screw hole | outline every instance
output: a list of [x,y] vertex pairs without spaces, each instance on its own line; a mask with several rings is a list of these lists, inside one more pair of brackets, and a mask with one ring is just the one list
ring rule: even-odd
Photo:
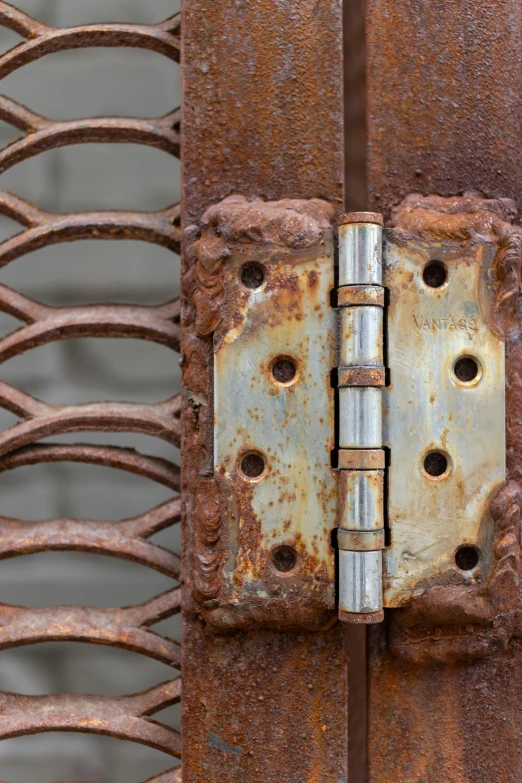
[[292,571],[296,567],[297,558],[294,549],[288,546],[282,546],[275,550],[272,555],[273,564],[278,571],[285,573]]
[[435,451],[427,454],[424,460],[424,469],[427,474],[432,477],[440,477],[445,474],[448,468],[448,459],[444,453]]
[[274,362],[272,366],[272,376],[276,382],[282,385],[289,385],[295,378],[297,371],[296,364],[294,360],[288,357],[279,357]]
[[262,455],[256,452],[250,452],[243,457],[241,461],[241,472],[248,478],[257,478],[262,475],[265,469],[265,460]]
[[241,281],[245,287],[253,290],[261,287],[265,279],[265,275],[263,267],[258,264],[248,264],[243,269],[241,275]]
[[469,546],[462,546],[457,551],[455,555],[455,561],[458,568],[463,571],[471,571],[478,565],[480,556],[479,552],[475,547]]
[[457,379],[463,383],[469,383],[476,379],[479,372],[479,366],[477,361],[471,357],[463,357],[458,359],[454,366],[454,373]]
[[435,288],[439,288],[447,281],[447,271],[445,266],[440,261],[433,261],[428,263],[423,272],[423,280],[428,287]]

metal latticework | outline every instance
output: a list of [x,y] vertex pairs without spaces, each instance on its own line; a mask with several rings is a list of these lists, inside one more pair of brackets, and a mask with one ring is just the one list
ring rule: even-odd
[[[21,420],[0,435],[0,472],[45,462],[79,462],[115,468],[152,479],[176,493],[173,498],[143,515],[118,522],[71,519],[28,522],[0,517],[0,559],[47,551],[77,551],[102,554],[134,561],[179,581],[180,556],[148,540],[154,534],[180,521],[180,467],[166,460],[119,447],[39,442],[46,438],[84,432],[130,432],[156,436],[177,447],[180,443],[180,396],[156,404],[92,403],[62,406],[50,405],[1,381],[0,405]],[[119,698],[85,695],[29,696],[0,692],[0,739],[52,731],[85,732],[138,742],[180,758],[180,733],[149,717],[180,700],[181,690],[179,677],[144,692]],[[180,611],[180,587],[175,587],[143,604],[119,609],[72,606],[41,608],[0,605],[0,650],[40,642],[73,640],[125,648],[178,668],[180,663],[180,644],[149,630],[153,624]],[[133,306],[120,304],[50,307],[0,284],[0,310],[20,320],[23,326],[0,340],[0,362],[53,341],[82,337],[139,338],[179,350],[179,300],[156,306]],[[139,240],[154,243],[180,253],[179,204],[161,212],[98,212],[53,215],[3,190],[0,194],[0,214],[16,220],[24,229],[0,245],[0,268],[30,252],[59,243],[87,239]],[[0,173],[40,153],[66,145],[102,142],[144,144],[179,157],[179,111],[156,120],[112,117],[58,122],[48,120],[6,97],[0,95],[0,119],[22,131],[21,137],[0,151]],[[0,23],[23,37],[22,42],[0,57],[0,79],[50,53],[76,48],[99,47],[136,47],[160,53],[175,61],[179,61],[179,19],[177,15],[158,25],[108,24],[59,29],[42,24],[5,2],[0,2]],[[154,783],[173,783],[182,779],[180,766],[154,777]]]

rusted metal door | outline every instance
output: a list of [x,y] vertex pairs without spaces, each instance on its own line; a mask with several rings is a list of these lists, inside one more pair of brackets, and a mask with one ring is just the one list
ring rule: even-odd
[[[183,407],[185,522],[183,664],[184,690],[184,775],[186,781],[251,781],[296,783],[347,779],[347,657],[343,627],[319,605],[314,607],[299,598],[300,576],[265,567],[255,520],[247,513],[238,546],[248,572],[250,551],[260,552],[260,577],[269,600],[230,601],[222,571],[232,532],[226,526],[227,509],[213,470],[213,334],[221,330],[235,301],[224,284],[228,271],[260,262],[259,249],[267,256],[313,251],[343,205],[342,29],[341,6],[336,0],[293,2],[257,0],[238,2],[196,0],[185,4],[182,57],[184,80],[183,133],[184,306],[182,347],[185,394]],[[292,585],[297,597],[292,606],[284,603],[285,590],[277,592],[284,583]],[[319,616],[322,629],[310,632],[305,623]],[[248,431],[248,420],[239,422],[237,427]],[[293,278],[281,278],[282,289]],[[236,572],[239,593],[242,575]]]

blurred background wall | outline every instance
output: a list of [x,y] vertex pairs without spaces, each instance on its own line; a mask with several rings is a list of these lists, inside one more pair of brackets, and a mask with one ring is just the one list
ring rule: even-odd
[[[66,119],[94,115],[161,116],[179,104],[179,67],[162,56],[137,50],[98,49],[50,55],[4,80],[0,91],[48,117]],[[132,145],[84,145],[51,151],[15,167],[0,178],[0,186],[52,212],[103,209],[154,210],[179,200],[179,163],[162,152]],[[96,340],[84,339],[52,344],[11,360],[0,368],[0,378],[50,403],[108,400],[154,401],[167,398],[180,389],[177,356],[164,347],[132,340]],[[0,272],[0,281],[37,300],[58,305],[106,301],[158,303],[176,296],[179,290],[179,260],[165,249],[138,242],[80,242],[52,247],[21,258]],[[27,468],[0,475],[0,515],[30,520],[63,517],[118,519],[143,512],[172,494],[141,478],[95,466],[59,464]],[[0,563],[0,602],[35,606],[79,603],[98,606],[117,606],[140,602],[171,586],[170,580],[146,568],[101,556],[61,553],[17,558]],[[82,644],[47,644],[0,653],[0,689],[30,694],[81,692],[115,695],[139,691],[170,677],[166,666],[129,652]],[[88,781],[92,783],[137,783],[172,765],[172,760],[153,750],[108,738],[51,734],[0,742],[0,779],[12,783],[40,783],[51,780]],[[105,21],[156,23],[178,11],[177,0],[12,0],[18,8],[51,25],[64,26]],[[171,447],[149,437],[80,434],[79,442],[116,443],[178,460]],[[0,28],[0,49],[4,51],[19,40],[18,36]],[[19,231],[20,226],[3,218],[0,224],[1,240]],[[1,147],[20,133],[0,123]],[[176,531],[155,537],[165,545],[177,547]],[[2,334],[12,330],[17,322],[10,317],[0,316]],[[176,726],[180,717],[173,707],[160,718]],[[3,412],[0,419],[2,429],[13,424],[16,418]],[[179,635],[176,621],[167,621],[169,635]]]

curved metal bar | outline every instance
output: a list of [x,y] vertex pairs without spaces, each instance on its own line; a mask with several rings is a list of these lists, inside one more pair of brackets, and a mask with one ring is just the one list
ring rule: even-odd
[[[0,118],[26,131],[25,135],[9,144],[0,150],[0,174],[19,163],[49,150],[65,146],[92,143],[103,143],[138,144],[157,148],[179,159],[180,144],[179,133],[175,129],[179,121],[179,113],[175,112],[159,119],[141,119],[112,117],[52,122],[31,113],[4,96],[0,96]],[[19,107],[16,113],[12,110],[15,106]]]
[[71,519],[62,519],[28,522],[0,517],[0,560],[50,551],[78,551],[109,556],[138,563],[164,574],[174,579],[180,579],[180,557],[169,549],[150,543],[146,539],[158,531],[174,524],[180,520],[180,500],[177,498],[167,502],[138,518],[117,522]]
[[139,694],[117,698],[88,695],[65,694],[38,696],[28,696],[0,691],[0,738],[4,739],[53,731],[81,732],[106,735],[147,745],[175,757],[180,757],[181,745],[179,732],[159,722],[148,720],[148,716],[180,701],[181,695],[181,684],[178,678]]
[[[33,417],[10,428],[0,435],[0,457],[10,452],[48,437],[76,432],[100,431],[107,432],[135,432],[158,437],[179,447],[180,443],[180,426],[178,421],[168,414],[165,404],[141,405],[130,403],[87,403],[57,408],[49,408],[46,413]],[[3,395],[4,384],[0,384],[0,398],[7,409],[8,403]]]
[[152,778],[144,783],[182,783],[182,766],[177,766],[179,767],[172,768],[159,775]]
[[[179,352],[179,326],[157,315],[159,308],[121,305],[114,304],[85,306],[70,308],[48,308],[48,316],[15,331],[0,340],[0,364],[22,353],[59,340],[86,338],[116,338],[139,339],[157,343]],[[0,287],[0,310],[4,310],[2,299],[2,290]]]
[[154,213],[132,212],[92,212],[63,215],[48,213],[4,191],[0,191],[0,213],[15,220],[29,228],[0,244],[0,268],[23,255],[51,245],[87,239],[110,240],[138,240],[156,244],[166,247],[176,253],[180,253],[181,230],[179,226],[179,203],[163,211]]
[[45,319],[54,309],[23,295],[7,286],[0,284],[0,309],[1,311],[29,324]]
[[[50,405],[0,381],[0,405],[24,420],[0,434],[0,473],[33,464],[63,461],[102,465],[149,478],[179,493],[181,483],[180,468],[171,462],[123,448],[85,444],[40,444],[42,438],[77,431],[138,432],[157,437],[178,447],[180,440],[180,395],[155,404],[95,403],[64,406]],[[178,678],[142,693],[118,699],[75,695],[33,697],[0,692],[0,739],[57,730],[94,733],[142,743],[180,758],[181,744],[178,732],[147,717],[180,700],[181,685]],[[180,662],[180,644],[149,629],[156,623],[180,611],[180,586],[139,605],[122,608],[72,607],[32,608],[0,605],[0,650],[40,642],[71,640],[125,648],[177,667]],[[0,559],[47,551],[81,551],[132,560],[179,581],[181,564],[179,555],[148,540],[156,533],[180,521],[182,501],[177,496],[139,516],[114,522],[102,520],[58,519],[28,522],[0,517]],[[179,352],[180,304],[178,299],[153,307],[110,304],[52,308],[0,284],[0,309],[25,324],[0,340],[0,362],[56,340],[86,337],[136,338],[156,342]],[[23,255],[55,244],[87,239],[146,241],[180,253],[180,205],[157,212],[95,212],[75,214],[51,214],[9,193],[0,191],[0,213],[18,222],[24,230],[0,244],[0,268]],[[0,150],[0,173],[43,152],[63,146],[90,143],[134,143],[153,147],[179,157],[180,116],[179,109],[157,119],[107,117],[59,121],[49,120],[8,97],[0,95],[0,119],[19,129],[23,135]],[[179,14],[157,25],[95,24],[59,29],[43,24],[0,0],[0,23],[27,39],[0,57],[0,80],[27,64],[54,52],[87,47],[140,47],[179,61]],[[148,783],[181,783],[181,766],[152,777]]]
[[17,33],[21,36],[29,39],[41,34],[45,31],[51,29],[46,25],[37,21],[27,14],[17,9],[7,2],[0,2],[0,24],[5,27]]
[[180,45],[179,40],[179,13],[159,25],[119,24],[95,24],[64,28],[55,28],[41,23],[14,8],[6,2],[0,2],[0,23],[22,35],[27,40],[17,45],[0,57],[0,79],[4,78],[22,66],[35,61],[48,54],[72,49],[98,47],[131,47],[144,49],[162,54],[172,60],[179,62]]
[[150,631],[148,626],[181,611],[181,588],[175,588],[140,606],[120,608],[78,607],[71,606],[26,608],[20,606],[0,605],[0,650],[40,643],[63,641],[74,641],[108,645],[145,655],[174,667],[180,667],[180,647],[179,643]]
[[165,459],[142,454],[132,449],[88,444],[38,444],[21,448],[6,455],[0,459],[0,473],[18,468],[42,463],[65,462],[77,462],[87,464],[94,464],[122,470],[148,478],[179,493],[181,483],[179,466]]

